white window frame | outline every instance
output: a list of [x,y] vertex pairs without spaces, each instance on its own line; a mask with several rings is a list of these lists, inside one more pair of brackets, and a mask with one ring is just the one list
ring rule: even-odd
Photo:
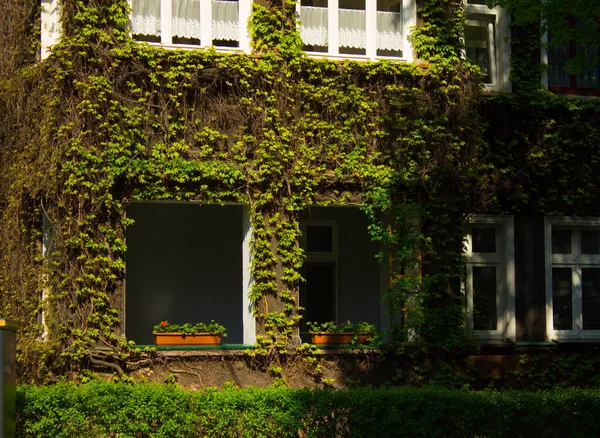
[[[178,44],[173,43],[172,28],[172,0],[160,0],[160,16],[161,24],[160,43],[148,42],[148,44],[161,46],[167,48],[179,48],[196,49],[200,47],[212,47],[212,0],[200,0],[201,22],[200,45]],[[239,28],[238,47],[226,47],[214,46],[217,51],[241,51],[247,53],[251,53],[250,41],[250,37],[247,26],[248,20],[250,16],[252,0],[237,0],[239,4]],[[132,10],[134,0],[128,0]]]
[[[410,30],[415,27],[417,23],[416,6],[416,0],[402,0],[401,10],[403,23],[402,36],[403,40],[402,49],[402,57],[377,56],[377,44],[376,40],[377,30],[377,0],[365,0],[365,13],[366,17],[365,30],[367,37],[366,46],[364,55],[359,55],[339,53],[339,6],[339,0],[328,0],[328,52],[316,52],[306,51],[310,57],[333,59],[351,59],[364,60],[387,59],[398,59],[409,62],[413,62],[413,56],[412,47],[410,43]],[[300,16],[301,1],[297,0],[297,14]]]
[[[600,268],[600,255],[580,255],[579,232],[583,229],[596,229],[600,231],[600,218],[545,217],[545,256],[546,308],[546,325],[547,335],[550,340],[600,340],[600,330],[583,330],[583,318],[581,278],[582,267],[595,267]],[[555,330],[553,323],[553,296],[552,267],[572,267],[572,294],[573,326],[572,330]],[[552,254],[552,226],[571,229],[571,247],[572,253],[568,255],[562,254]]]
[[60,12],[60,7],[59,0],[41,0],[41,14],[40,19],[41,31],[40,35],[41,41],[41,48],[40,59],[45,59],[50,55],[52,46],[57,43],[61,33]]
[[465,17],[467,22],[471,20],[481,22],[487,22],[488,34],[488,39],[492,42],[489,55],[491,64],[491,73],[490,71],[491,82],[484,84],[485,90],[489,92],[511,92],[511,83],[509,78],[510,68],[510,59],[511,49],[508,41],[510,17],[504,8],[498,7],[490,8],[486,5],[469,4],[468,0],[465,0]]
[[[467,328],[473,331],[476,338],[482,340],[506,340],[514,342],[516,338],[515,299],[514,237],[514,218],[510,216],[472,215],[467,219],[468,229],[465,245],[466,276],[463,288],[466,296],[467,318],[466,324]],[[478,266],[495,266],[497,270],[497,286],[496,303],[497,321],[496,330],[473,330],[473,268]],[[472,253],[472,236],[471,227],[490,226],[495,229],[496,237],[496,253]]]

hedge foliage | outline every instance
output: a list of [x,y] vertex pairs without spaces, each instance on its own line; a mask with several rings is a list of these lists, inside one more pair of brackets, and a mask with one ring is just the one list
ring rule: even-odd
[[546,436],[590,437],[600,435],[600,390],[570,390],[543,392],[512,391],[500,392],[485,391],[467,392],[430,387],[420,388],[363,388],[347,390],[294,390],[285,388],[205,390],[198,392],[190,392],[168,385],[93,382],[81,385],[66,384],[37,387],[19,387],[17,396],[18,436],[37,437],[107,436],[130,437],[180,437],[203,436],[283,437],[292,436],[322,437],[455,436]]

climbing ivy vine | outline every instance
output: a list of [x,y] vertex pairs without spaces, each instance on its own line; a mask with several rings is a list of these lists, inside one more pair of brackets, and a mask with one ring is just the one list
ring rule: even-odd
[[[292,1],[254,3],[249,27],[255,47],[253,55],[218,53],[211,49],[173,51],[134,42],[128,34],[128,1],[62,0],[63,36],[48,59],[35,64],[37,2],[23,2],[1,23],[5,31],[11,23],[24,21],[29,24],[11,33],[0,55],[3,59],[0,125],[0,214],[3,225],[0,247],[0,314],[21,320],[19,355],[21,378],[25,381],[53,380],[59,373],[82,373],[97,366],[112,367],[119,375],[147,360],[120,336],[124,287],[125,229],[133,223],[124,214],[130,201],[175,200],[209,203],[242,202],[248,205],[254,232],[251,244],[253,285],[250,292],[258,324],[257,355],[265,358],[276,374],[281,360],[297,342],[297,332],[302,313],[298,298],[304,252],[299,246],[299,212],[314,204],[337,205],[360,201],[370,219],[373,238],[384,243],[383,263],[391,260],[390,311],[401,320],[394,338],[402,343],[417,338],[441,360],[472,345],[463,328],[464,314],[459,286],[464,266],[461,255],[465,215],[480,211],[510,211],[542,202],[523,180],[543,172],[550,178],[572,164],[565,150],[573,145],[560,138],[564,128],[548,117],[540,121],[545,129],[531,142],[529,126],[515,131],[508,120],[484,116],[520,105],[518,100],[482,100],[479,72],[462,57],[462,2],[455,0],[425,0],[418,11],[423,23],[411,33],[417,57],[426,63],[332,61],[312,59],[303,54]],[[568,113],[564,121],[573,131],[585,125],[597,140],[597,104],[551,102]],[[578,189],[597,190],[596,177],[584,169],[587,183],[568,195],[567,205],[578,204],[587,212],[594,197]],[[558,202],[569,186],[563,179],[548,193]],[[416,277],[399,276],[418,265],[420,270]],[[501,196],[515,187],[523,188],[519,195]],[[519,172],[522,155],[527,155],[528,165]],[[43,225],[53,236],[44,242]],[[511,175],[518,183],[503,181],[503,175]],[[414,217],[422,226],[415,232]]]

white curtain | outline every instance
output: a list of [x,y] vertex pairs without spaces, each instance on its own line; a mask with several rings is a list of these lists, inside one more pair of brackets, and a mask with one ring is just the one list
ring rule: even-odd
[[201,27],[200,20],[200,0],[172,0],[172,35],[183,38],[195,38],[200,39],[200,31]]
[[[172,0],[172,35],[184,38],[201,38],[201,24],[200,19],[203,0]],[[239,1],[216,1],[212,0],[212,39],[239,41]],[[132,34],[160,36],[160,0],[133,0],[132,11]]]
[[[302,41],[307,45],[328,46],[328,8],[320,7],[302,6],[300,10],[301,34]],[[362,49],[366,48],[366,14],[364,10],[344,9],[339,9],[339,46]],[[392,50],[402,50],[402,14],[399,12],[377,11],[377,49]]]
[[402,50],[403,35],[402,32],[402,14],[399,12],[391,12],[377,11],[377,49],[390,50]]
[[339,43],[340,47],[359,48],[357,49],[366,48],[366,14],[364,10],[344,9],[339,9]]
[[301,38],[305,45],[327,46],[328,42],[328,12],[327,8],[323,7],[301,6],[300,10],[301,34]]
[[132,33],[139,35],[147,35],[160,36],[160,0],[133,0],[132,9]]
[[212,0],[212,38],[218,40],[239,41],[239,2],[235,1],[216,1]]

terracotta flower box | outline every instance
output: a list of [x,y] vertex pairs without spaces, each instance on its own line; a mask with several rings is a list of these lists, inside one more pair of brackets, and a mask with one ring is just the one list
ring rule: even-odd
[[185,346],[202,345],[209,346],[220,345],[221,341],[221,334],[206,333],[184,334],[174,332],[172,333],[166,332],[168,333],[154,333],[156,346]]
[[155,338],[155,344],[159,346],[213,346],[220,345],[222,337],[227,336],[225,327],[212,320],[208,323],[201,322],[194,324],[189,323],[181,324],[171,324],[167,321],[162,321],[158,324],[154,326],[153,334]]
[[335,333],[315,332],[311,332],[312,343],[318,345],[338,345],[351,344],[353,339],[356,337],[355,344],[364,344],[371,338],[373,338],[373,334],[367,333],[362,333],[358,334],[354,333]]

